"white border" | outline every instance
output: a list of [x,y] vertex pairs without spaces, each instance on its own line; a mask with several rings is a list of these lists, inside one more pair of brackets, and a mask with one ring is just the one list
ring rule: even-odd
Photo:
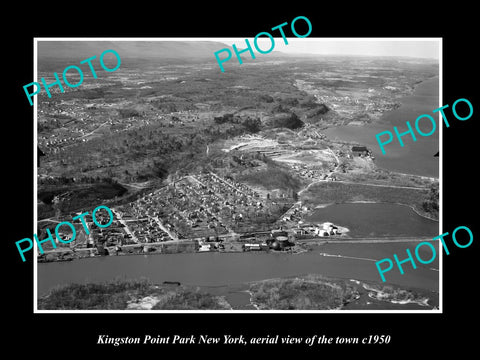
[[[443,234],[443,164],[443,129],[444,129],[440,113],[438,114],[439,126],[438,124],[439,130],[439,234]],[[443,313],[443,254],[442,247],[439,243],[438,249],[439,257],[439,312]],[[443,38],[440,38],[439,45],[439,102],[438,106],[441,107],[443,103]]]
[[[439,308],[435,310],[38,310],[37,283],[37,256],[38,252],[36,242],[33,241],[34,280],[33,313],[84,313],[149,314],[161,313],[216,314],[286,314],[342,314],[363,313],[372,314],[384,313],[407,314],[411,313],[418,314],[443,314],[443,253],[439,245]],[[244,38],[135,38],[131,37],[123,38],[82,37],[72,38],[59,38],[33,38],[34,54],[33,64],[34,74],[34,81],[38,83],[38,72],[37,61],[39,41],[218,41],[228,43],[233,42],[237,43]],[[442,107],[443,95],[443,37],[435,38],[301,38],[301,41],[410,41],[438,41],[439,47],[438,61],[439,65],[439,107]],[[439,191],[440,195],[439,202],[440,206],[439,213],[439,234],[442,234],[443,214],[443,165],[443,130],[442,121],[439,113]],[[34,161],[34,221],[33,228],[37,233],[37,220],[38,216],[37,209],[37,151],[38,141],[37,126],[38,122],[37,113],[37,95],[34,95]],[[287,37],[289,41],[297,38]],[[291,52],[286,55],[293,55]]]
[[[34,167],[33,171],[34,177],[34,221],[33,228],[36,234],[38,231],[37,227],[38,217],[38,204],[37,202],[38,186],[37,182],[38,178],[37,168],[38,168],[37,158],[38,140],[38,136],[37,129],[38,131],[37,102],[37,95],[34,95],[34,105],[33,103],[34,113]],[[37,257],[38,253],[36,240],[32,239],[33,243],[34,243],[32,251],[33,251],[34,282],[34,312],[39,312],[42,310],[38,310],[37,285],[37,264],[38,266]],[[34,42],[34,63],[33,61],[34,69],[34,81],[37,82],[38,77],[37,44],[37,40],[35,37]]]

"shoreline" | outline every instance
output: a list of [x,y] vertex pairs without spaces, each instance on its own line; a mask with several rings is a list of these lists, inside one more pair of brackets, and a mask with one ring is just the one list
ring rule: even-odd
[[[439,302],[439,292],[421,288],[391,284],[385,284],[367,280],[327,276],[317,273],[306,273],[304,274],[269,278],[233,284],[226,284],[215,286],[208,286],[193,284],[179,284],[175,286],[163,283],[156,283],[147,279],[115,280],[101,282],[69,283],[52,289],[37,298],[44,302],[55,295],[59,289],[71,287],[90,287],[94,284],[101,286],[112,284],[117,284],[122,288],[122,281],[131,284],[145,284],[149,287],[148,291],[140,293],[133,297],[129,296],[124,308],[117,308],[118,311],[130,310],[149,311],[156,305],[177,294],[194,293],[200,296],[214,299],[221,308],[201,309],[211,311],[238,311],[242,312],[277,311],[295,312],[299,310],[313,312],[342,310],[346,311],[357,310],[363,311],[380,310],[403,311],[414,310],[438,310]],[[318,308],[285,307],[285,302],[292,305],[301,299],[313,300],[311,291],[318,286],[318,291],[324,292],[326,288],[343,289],[342,302],[335,304],[335,298],[329,298],[326,305],[323,300],[318,304]],[[121,290],[110,286],[108,290],[114,298]],[[196,310],[194,307],[185,309],[171,309],[175,311]],[[80,310],[89,310],[88,307]],[[64,306],[60,309],[65,310]]]
[[[436,77],[439,82],[439,75],[435,75],[417,83],[413,84],[412,89],[404,94],[398,97],[393,98],[393,100],[399,100],[394,102],[400,105],[393,109],[383,112],[381,116],[377,119],[369,123],[363,123],[363,125],[358,125],[354,124],[350,125],[350,123],[342,125],[337,125],[326,127],[329,128],[333,128],[343,126],[348,126],[357,127],[366,125],[379,124],[385,115],[398,110],[402,106],[404,105],[403,100],[408,97],[414,95],[420,85],[421,85],[428,81],[433,81]],[[405,173],[408,175],[414,175],[416,174],[411,174]]]
[[412,206],[412,205],[395,202],[395,203],[384,202],[372,201],[364,201],[360,201],[347,202],[350,203],[366,203],[385,204],[392,204],[406,206],[410,208],[418,215],[427,219],[437,222],[439,222],[439,219],[435,219],[426,215],[421,213]]
[[[427,82],[435,80],[439,82],[439,75],[434,75],[420,82],[413,85],[411,92],[407,93],[402,96],[398,98],[398,102],[396,102],[400,104],[397,108],[386,111],[377,119],[369,123],[364,123],[363,125],[359,125],[347,123],[348,124],[327,126],[324,130],[334,129],[344,127],[357,128],[367,126],[377,126],[382,124],[382,120],[386,115],[396,111],[404,105],[404,101],[407,97],[414,96],[419,86]],[[380,167],[376,164],[374,165],[383,170],[396,172],[396,173],[409,176],[410,175],[428,179],[440,181],[440,173],[437,175],[426,175],[421,173],[421,169],[417,169],[411,172],[401,172],[392,170],[384,167]],[[337,136],[337,140],[327,137],[330,141],[335,142],[342,142],[351,144],[359,142],[354,140],[352,141],[339,139]],[[440,147],[440,138],[438,146],[440,151],[442,150]]]
[[145,252],[131,253],[125,252],[117,254],[103,255],[99,255],[62,258],[65,256],[70,256],[76,254],[72,251],[54,251],[47,254],[57,254],[59,258],[52,260],[37,260],[37,264],[44,264],[77,261],[85,259],[90,259],[110,257],[149,256],[173,255],[192,254],[205,254],[209,253],[222,254],[248,254],[257,255],[264,254],[277,255],[281,254],[288,255],[299,255],[304,253],[313,252],[320,249],[324,244],[333,244],[372,243],[378,243],[382,244],[391,243],[398,243],[428,241],[425,236],[383,236],[375,238],[356,237],[352,237],[348,235],[344,235],[332,236],[320,236],[302,239],[297,239],[295,245],[288,249],[282,250],[276,250],[272,249],[266,250],[247,251],[239,250],[220,251],[216,250],[210,251],[190,251],[168,252],[153,252],[143,253]]
[[341,204],[392,204],[397,205],[406,206],[412,209],[417,215],[430,220],[437,222],[439,222],[439,220],[421,213],[411,205],[397,202],[386,202],[370,200],[355,200],[353,201],[338,202],[334,202],[323,204],[319,204],[314,207],[315,210],[320,209],[326,208],[329,206]]

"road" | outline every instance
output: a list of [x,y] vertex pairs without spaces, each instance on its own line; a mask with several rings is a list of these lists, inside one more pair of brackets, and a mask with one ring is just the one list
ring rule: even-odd
[[130,187],[138,190],[142,190],[149,187],[151,185],[152,181],[144,181],[146,182],[136,183],[123,183],[119,182],[119,184],[125,187]]
[[83,138],[91,135],[103,126],[108,123],[109,120],[101,124],[96,128],[89,133],[85,134],[78,138],[78,139],[82,139]]
[[[228,226],[224,223],[221,217],[217,214],[212,213],[208,208],[205,208],[204,212],[207,212],[209,216],[217,218],[220,224],[220,226],[223,226],[230,234],[234,234],[234,231]],[[193,175],[189,175],[184,178],[188,178],[204,187],[206,187],[206,185],[205,185]],[[203,196],[194,188],[190,189],[200,198]],[[227,200],[219,193],[218,193],[214,195],[224,200]],[[215,174],[211,173],[212,175],[216,176]]]
[[53,218],[46,218],[44,219],[38,220],[37,223],[42,222],[48,221],[51,222],[60,223],[60,221],[56,220],[51,219]]
[[251,195],[248,194],[241,190],[237,188],[233,185],[229,183],[214,173],[212,172],[210,172],[211,175],[226,185],[230,187],[236,191],[239,192],[248,197],[251,198]]
[[317,244],[322,244],[327,243],[331,244],[350,243],[382,243],[405,242],[416,242],[433,241],[432,238],[419,237],[421,238],[407,237],[390,237],[368,238],[346,238],[342,239],[337,237],[338,238],[334,238],[316,237],[318,238],[306,239],[298,239],[294,242],[301,243],[307,243],[311,242]]
[[426,187],[411,187],[407,186],[389,185],[375,184],[367,183],[363,183],[347,181],[336,181],[334,182],[341,183],[359,185],[373,186],[380,187],[397,188],[402,189],[421,190],[428,190],[428,188]]
[[[412,187],[404,186],[392,185],[388,185],[376,184],[359,182],[343,181],[338,180],[334,182],[337,183],[350,184],[357,185],[361,185],[379,187],[393,188],[404,189],[416,190],[420,190],[424,191],[429,189],[426,187]],[[329,182],[331,180],[316,180],[306,186],[305,188],[298,192],[298,195],[300,195],[305,191],[309,189],[312,185],[325,182]]]
[[112,212],[113,212],[120,223],[124,226],[124,230],[131,236],[131,238],[135,243],[140,244],[140,242],[137,237],[133,234],[126,223],[126,221],[121,218],[118,213],[114,208],[111,208]]
[[107,121],[101,124],[96,128],[89,133],[83,135],[77,138],[76,137],[74,141],[72,144],[66,145],[62,147],[59,147],[59,150],[63,150],[68,148],[74,146],[78,145],[80,143],[79,140],[91,135],[103,126],[108,123],[108,119]]
[[[433,241],[433,238],[416,238],[408,237],[386,238],[360,238],[354,239],[350,238],[346,239],[341,239],[337,238],[333,239],[323,237],[310,239],[298,240],[294,242],[302,244],[311,243],[315,245],[349,243],[377,243],[410,242],[414,242]],[[152,246],[166,244],[172,244],[192,241],[192,239],[181,239],[177,240],[171,240],[159,242],[122,245],[122,249],[135,248],[139,246]],[[48,250],[43,253],[48,254],[59,252],[72,251],[72,249],[63,249]],[[96,249],[94,248],[76,248],[74,252],[93,251]],[[113,252],[114,247],[113,246],[108,249]]]
[[328,149],[331,153],[334,158],[335,156],[336,161],[336,165],[337,164],[334,170],[329,173],[331,174],[329,174],[330,176],[333,172],[337,171],[338,167],[340,166],[340,162],[339,159],[332,149],[328,147]]
[[[123,249],[133,248],[137,248],[140,246],[152,246],[166,244],[172,244],[193,241],[190,239],[183,239],[179,240],[171,240],[159,242],[147,243],[141,243],[141,242],[134,244],[128,244],[120,246]],[[44,255],[50,254],[70,252],[83,252],[87,251],[88,252],[95,251],[97,248],[77,248],[73,249],[69,248],[56,248],[58,249],[44,251]],[[106,248],[113,254],[115,246],[110,246]]]
[[174,241],[178,241],[179,240],[177,236],[176,236],[168,229],[164,226],[160,219],[156,216],[152,217],[152,218],[163,231],[168,234],[170,238]]

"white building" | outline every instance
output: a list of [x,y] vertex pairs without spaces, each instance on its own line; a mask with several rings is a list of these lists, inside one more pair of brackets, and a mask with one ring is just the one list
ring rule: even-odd
[[200,252],[204,252],[212,250],[211,249],[211,245],[209,244],[204,244],[200,245],[200,247],[198,251]]

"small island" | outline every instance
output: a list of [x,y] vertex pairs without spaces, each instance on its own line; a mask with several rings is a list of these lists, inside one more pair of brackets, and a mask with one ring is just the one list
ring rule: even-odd
[[57,287],[38,299],[38,310],[185,310],[246,310],[250,311],[265,310],[333,310],[380,309],[436,309],[438,305],[438,293],[415,289],[403,289],[397,286],[361,282],[356,280],[336,279],[318,275],[310,274],[304,276],[264,280],[244,284],[244,292],[250,294],[249,304],[245,304],[236,308],[229,303],[226,295],[214,295],[195,286],[188,286],[173,282],[172,283],[154,284],[147,279],[133,280],[118,280],[102,283],[71,284]]

